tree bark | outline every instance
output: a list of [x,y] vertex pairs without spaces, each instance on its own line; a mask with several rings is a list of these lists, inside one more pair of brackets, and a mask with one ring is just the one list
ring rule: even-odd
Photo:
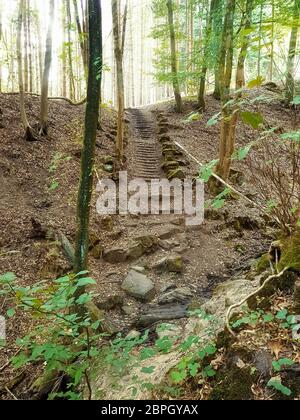
[[27,141],[31,141],[35,140],[35,139],[32,133],[32,129],[29,123],[26,112],[25,107],[25,93],[23,77],[23,70],[22,47],[22,28],[24,20],[25,0],[20,0],[19,7],[17,29],[17,51],[18,73],[19,89],[20,107],[21,119],[25,132],[25,137]]
[[287,63],[286,76],[285,99],[286,103],[289,104],[292,102],[294,96],[295,90],[294,72],[297,42],[298,32],[299,27],[300,7],[300,0],[295,0],[293,18],[293,26],[291,31],[289,49]]
[[170,35],[171,57],[171,62],[172,80],[175,98],[176,106],[176,111],[181,114],[183,110],[183,105],[180,90],[180,85],[178,75],[177,53],[176,48],[176,39],[174,23],[174,5],[173,0],[167,0],[168,18],[168,23]]
[[44,68],[41,93],[41,102],[40,125],[40,135],[48,135],[48,99],[49,81],[49,77],[52,59],[52,47],[53,35],[54,13],[54,0],[50,0],[49,24],[46,41],[46,48]]
[[124,147],[124,115],[125,111],[124,88],[124,80],[123,63],[125,40],[126,28],[128,5],[127,1],[126,1],[123,18],[123,23],[121,23],[120,8],[120,0],[112,0],[112,8],[113,30],[114,46],[114,50],[116,65],[117,89],[117,96],[118,116],[117,127],[116,150],[117,159],[121,167],[123,163]]
[[[245,86],[245,64],[247,53],[250,43],[250,36],[251,35],[247,34],[243,36],[242,46],[239,54],[237,66],[236,81],[236,90],[238,90]],[[247,0],[246,5],[246,12],[244,20],[242,24],[242,28],[246,30],[251,29],[252,23],[252,14],[254,5],[253,0]]]
[[[76,274],[86,270],[88,265],[89,233],[90,207],[93,187],[95,148],[100,101],[102,70],[103,61],[102,52],[102,37],[101,4],[101,0],[88,0],[89,26],[89,61],[87,95],[87,103],[85,117],[85,125],[84,138],[81,162],[81,175],[77,206],[77,235],[75,251],[75,259],[74,270]],[[83,287],[76,292],[79,297],[84,291]],[[77,310],[82,313],[82,307]]]
[[216,170],[216,174],[226,181],[228,178],[230,172],[231,160],[234,150],[236,126],[237,122],[237,114],[232,106],[228,104],[230,97],[230,88],[232,75],[233,59],[233,28],[236,4],[236,0],[227,0],[226,5],[226,13],[222,38],[221,53],[222,60],[220,62],[220,82],[222,106],[222,114],[221,133],[219,155],[219,161]]

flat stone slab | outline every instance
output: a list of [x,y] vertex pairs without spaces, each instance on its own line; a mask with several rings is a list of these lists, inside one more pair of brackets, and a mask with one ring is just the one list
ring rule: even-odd
[[158,302],[161,305],[175,303],[189,304],[193,297],[193,293],[190,289],[186,287],[182,287],[174,290],[169,291],[165,293],[161,296],[159,297]]
[[129,295],[139,300],[148,302],[154,298],[155,294],[155,288],[153,282],[145,275],[134,270],[131,270],[128,274],[122,285],[122,289]]
[[152,307],[146,312],[142,315],[138,322],[138,326],[143,327],[147,327],[160,321],[169,320],[179,319],[187,317],[187,305],[183,304],[173,304],[168,305]]

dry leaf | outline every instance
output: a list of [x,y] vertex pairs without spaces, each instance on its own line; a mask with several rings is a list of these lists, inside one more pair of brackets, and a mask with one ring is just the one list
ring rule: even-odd
[[270,351],[271,349],[272,355],[273,353],[278,360],[280,354],[282,350],[282,341],[280,340],[274,340],[269,343]]

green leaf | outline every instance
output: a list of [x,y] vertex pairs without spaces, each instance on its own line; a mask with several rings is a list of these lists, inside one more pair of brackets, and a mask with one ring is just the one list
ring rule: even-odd
[[5,284],[11,283],[15,281],[16,279],[16,277],[14,273],[10,272],[9,272],[5,274],[0,276],[0,283]]
[[263,319],[264,323],[268,323],[273,321],[274,319],[274,318],[273,314],[269,313],[271,314],[267,314],[263,315]]
[[91,278],[81,278],[83,279],[79,279],[76,285],[78,287],[82,287],[88,285],[93,285],[97,284],[95,280]]
[[257,129],[258,129],[260,125],[264,123],[264,120],[262,114],[260,113],[245,111],[240,113],[242,121],[246,124],[251,126],[252,128]]
[[155,349],[149,348],[145,348],[141,351],[140,356],[141,361],[143,361],[153,357],[157,354],[157,351]]
[[154,372],[155,368],[154,366],[149,366],[151,367],[145,367],[141,369],[141,372],[147,374],[152,374]]
[[16,312],[14,308],[12,308],[7,311],[7,316],[10,318],[14,317],[14,316]]
[[294,361],[290,359],[286,358],[284,358],[277,361],[275,361],[272,363],[273,367],[276,372],[280,372],[282,368],[283,367],[288,366],[292,366],[294,365]]
[[284,140],[290,140],[294,142],[300,142],[300,131],[293,131],[291,132],[285,133],[280,136],[281,139]]
[[244,160],[248,155],[251,150],[251,149],[253,145],[252,143],[243,148],[238,150],[237,153],[237,159],[240,161]]
[[[250,81],[247,85],[247,86],[249,89],[253,89],[253,88],[261,86],[264,80],[265,79],[261,76],[259,76],[255,79]],[[252,32],[252,29],[251,30]]]
[[184,381],[185,378],[186,380],[187,375],[186,371],[172,371],[171,373],[171,377],[172,381],[176,384],[178,384]]
[[268,382],[267,386],[275,389],[281,392],[283,395],[290,396],[292,395],[292,391],[288,388],[283,385],[280,378],[273,378]]
[[291,103],[291,105],[297,105],[295,106],[300,105],[300,95],[297,96],[296,95]]
[[216,125],[219,121],[219,116],[220,118],[221,113],[219,113],[215,115],[210,119],[208,120],[207,125],[208,126],[212,126]]
[[276,319],[281,320],[286,320],[288,313],[289,312],[285,309],[280,311],[279,311],[276,316]]

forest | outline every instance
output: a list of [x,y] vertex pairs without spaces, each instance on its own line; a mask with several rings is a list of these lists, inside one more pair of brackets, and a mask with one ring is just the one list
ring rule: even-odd
[[[106,405],[101,414],[134,416],[138,401],[148,401],[149,414],[196,414],[198,401],[219,400],[300,400],[300,0],[0,0],[0,400],[79,400],[116,401],[114,407]],[[159,413],[150,408],[159,401],[167,402]],[[119,408],[120,401],[128,401],[128,410]]]

